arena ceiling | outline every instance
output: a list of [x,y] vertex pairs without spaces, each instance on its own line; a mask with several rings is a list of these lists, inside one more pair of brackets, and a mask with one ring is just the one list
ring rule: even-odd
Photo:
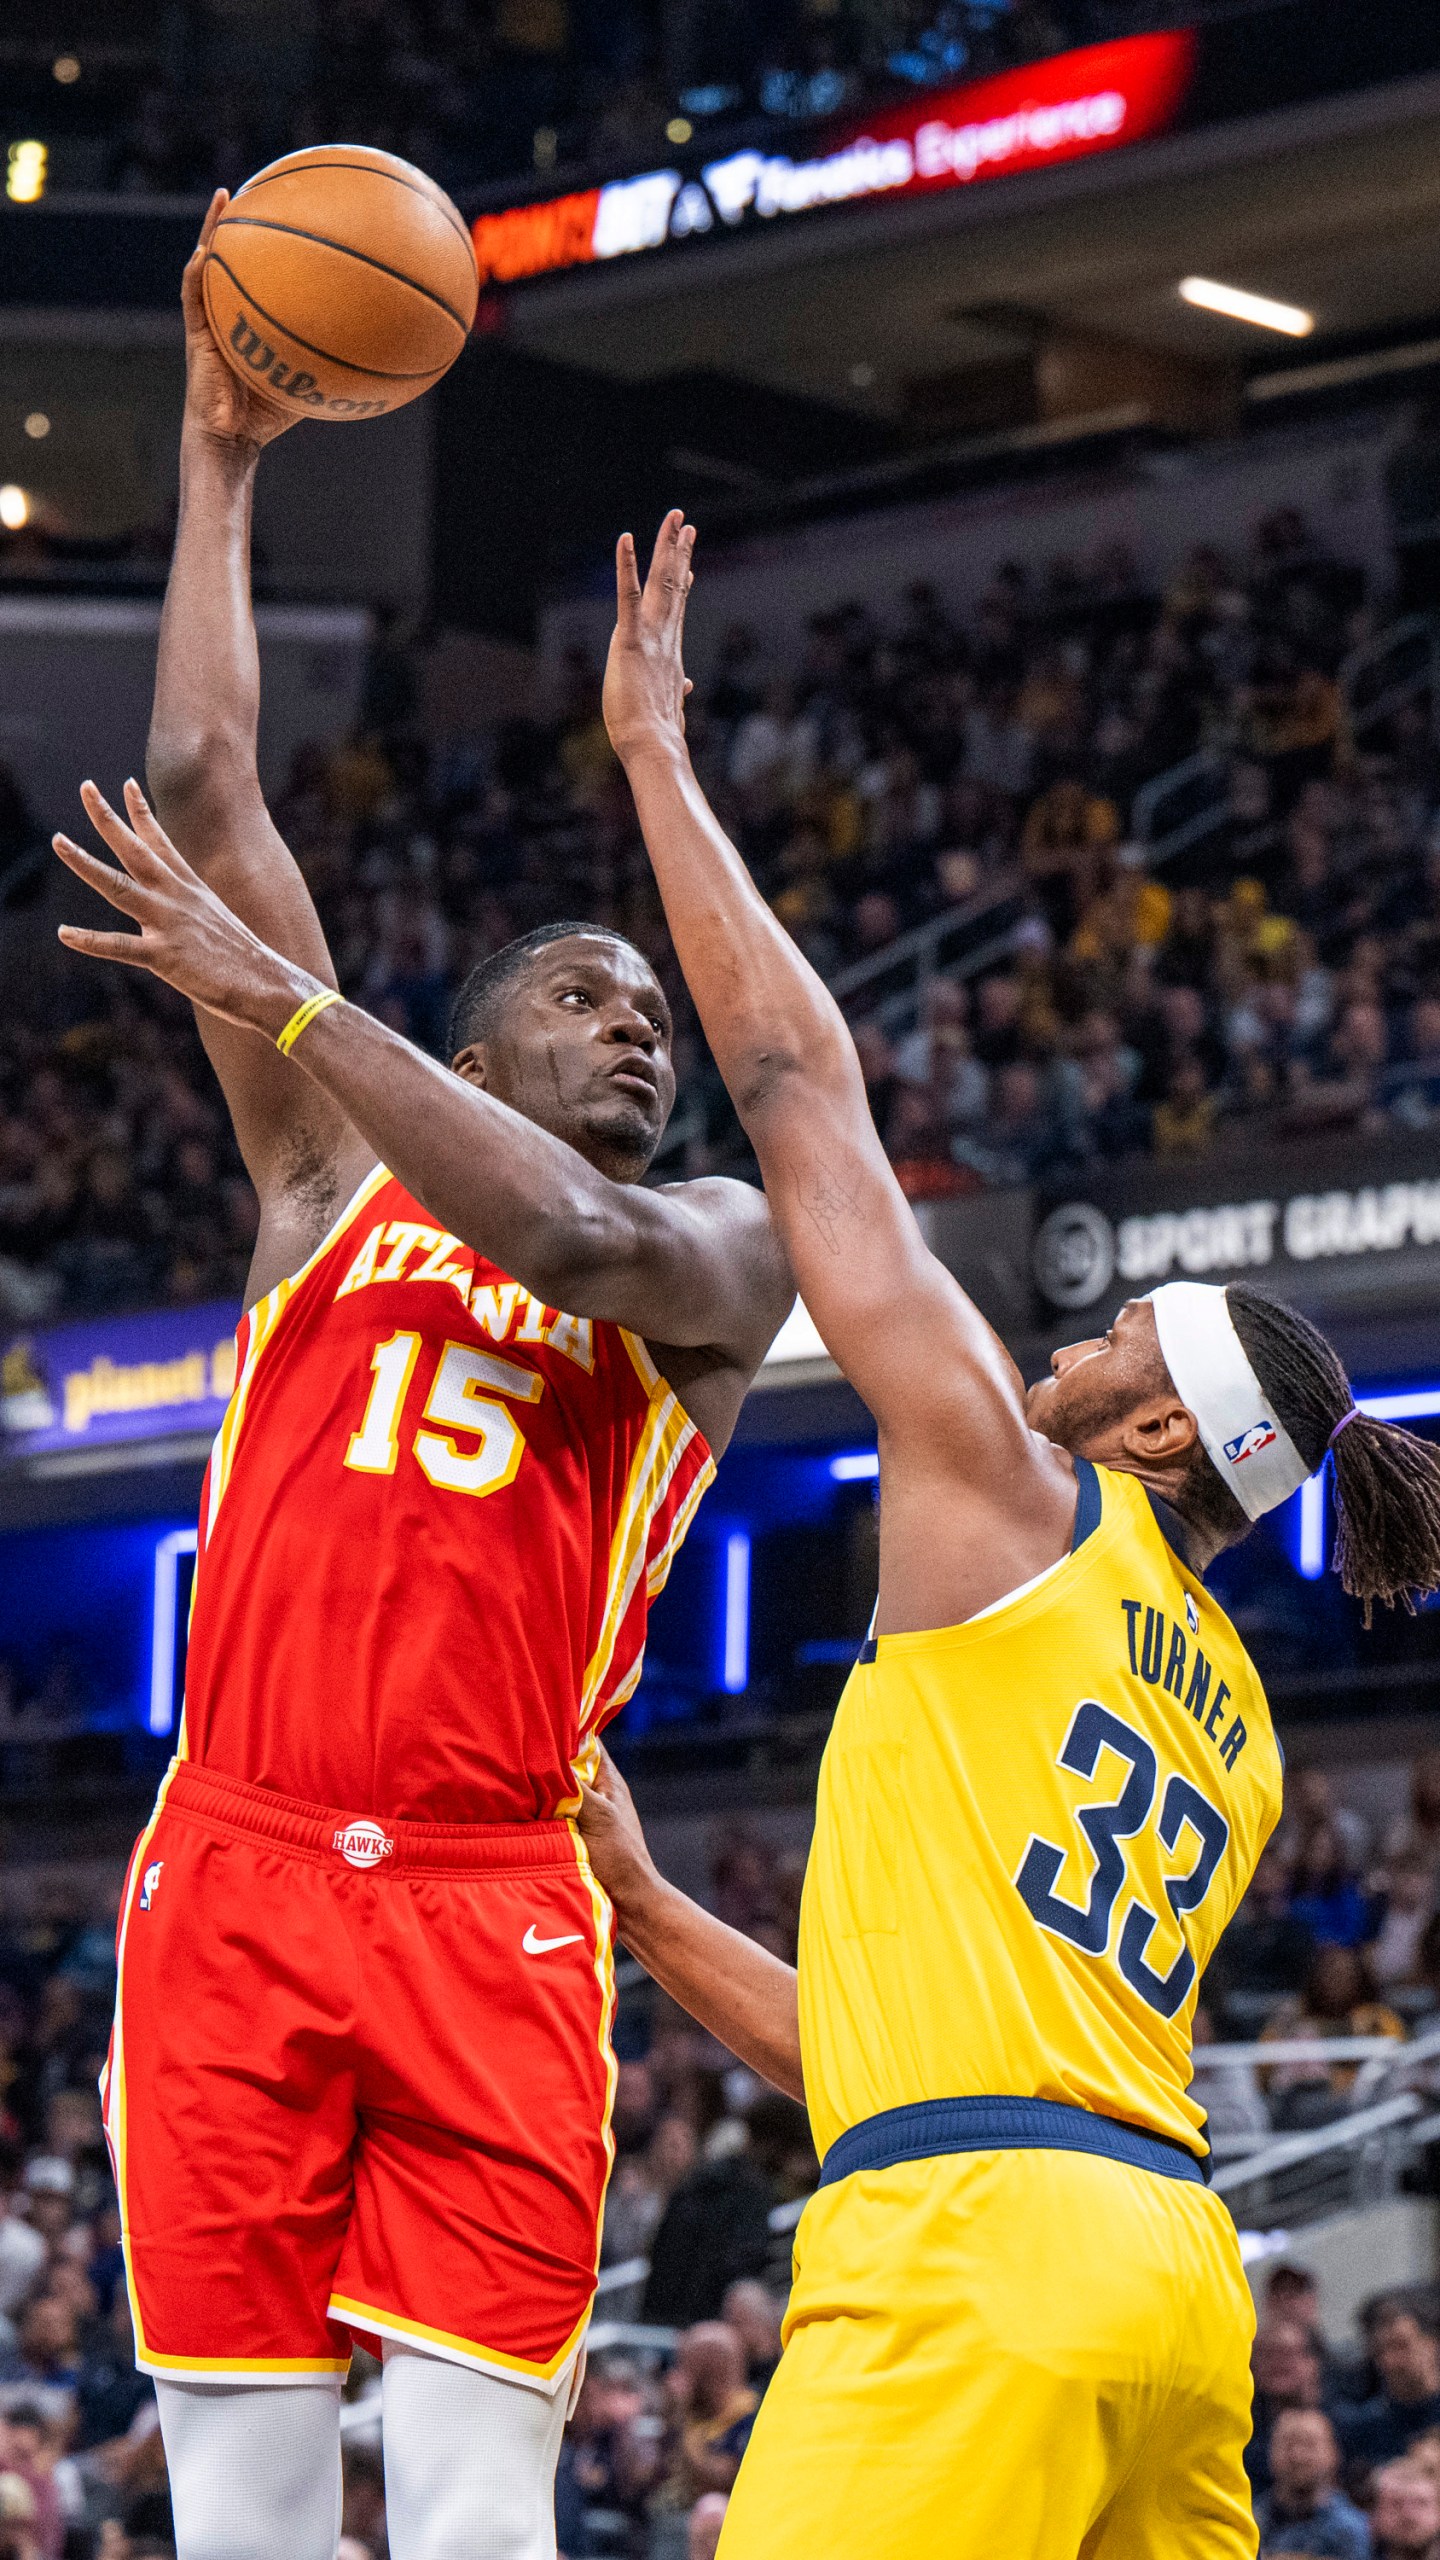
[[[1149,143],[1131,152],[911,205],[846,207],[738,241],[718,241],[512,288],[507,311],[511,341],[533,353],[637,383],[706,367],[778,391],[899,422],[928,385],[1004,362],[1048,335],[1086,335],[1249,375],[1282,364],[1308,363],[1340,346],[1440,325],[1440,78],[1422,78],[1225,127]],[[1300,342],[1187,307],[1176,286],[1186,273],[1208,275],[1313,311],[1315,334]]]

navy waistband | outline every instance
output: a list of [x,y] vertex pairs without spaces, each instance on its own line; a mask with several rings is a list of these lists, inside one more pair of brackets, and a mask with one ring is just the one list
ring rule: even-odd
[[974,2096],[921,2102],[885,2111],[846,2130],[828,2149],[821,2169],[820,2186],[829,2186],[857,2171],[879,2169],[932,2156],[981,2150],[1040,2149],[1091,2153],[1181,2181],[1206,2184],[1206,2165],[1183,2144],[1080,2108],[1034,2098]]

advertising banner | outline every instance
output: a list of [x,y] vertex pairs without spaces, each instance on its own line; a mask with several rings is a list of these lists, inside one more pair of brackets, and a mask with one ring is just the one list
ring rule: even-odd
[[471,228],[483,283],[501,284],[851,202],[919,197],[1120,148],[1173,128],[1193,80],[1197,38],[1187,29],[1117,39],[1041,61],[812,132],[800,156],[758,146],[726,153],[687,174],[676,168],[649,171],[609,184],[480,215]]
[[1146,1164],[1036,1196],[1030,1265],[1039,1320],[1051,1329],[1067,1317],[1102,1313],[1171,1279],[1227,1280],[1251,1276],[1305,1307],[1342,1302],[1405,1311],[1434,1306],[1440,1279],[1440,1133],[1319,1140],[1268,1157],[1261,1152],[1185,1165]]
[[219,1428],[234,1383],[237,1306],[223,1302],[184,1310],[164,1309],[37,1329],[9,1337],[0,1353],[0,1455],[22,1460],[113,1445],[213,1433]]

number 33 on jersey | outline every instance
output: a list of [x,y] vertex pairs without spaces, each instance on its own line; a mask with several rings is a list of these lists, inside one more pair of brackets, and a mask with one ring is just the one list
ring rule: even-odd
[[382,1168],[368,1180],[311,1261],[247,1313],[239,1330],[237,1385],[206,1474],[181,1748],[206,1764],[310,1804],[435,1824],[545,1819],[576,1800],[575,1763],[639,1681],[648,1613],[714,1469],[707,1446],[635,1335],[550,1308],[438,1227]]
[[[1233,1626],[1169,1543],[1138,1481],[1081,1463],[1073,1552],[1018,1599],[955,1628],[879,1638],[846,1687],[820,1778],[828,1818],[819,1824],[802,1919],[801,2002],[807,2093],[821,2151],[849,2123],[916,2100],[973,2095],[1034,2096],[1088,2108],[1203,2149],[1203,2112],[1190,2095],[1190,2022],[1200,1976],[1280,1813],[1281,1767],[1262,1689]],[[891,2035],[862,2046],[846,2023],[872,2009],[892,2023]]]

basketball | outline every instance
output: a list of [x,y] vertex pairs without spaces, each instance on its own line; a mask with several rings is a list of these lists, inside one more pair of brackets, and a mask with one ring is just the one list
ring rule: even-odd
[[341,422],[384,414],[418,397],[442,376],[462,351],[473,321],[479,289],[476,261],[466,224],[449,197],[420,170],[381,149],[335,144],[290,153],[251,177],[227,205],[213,236],[203,276],[206,311],[216,340],[237,375],[269,399],[318,420]]

